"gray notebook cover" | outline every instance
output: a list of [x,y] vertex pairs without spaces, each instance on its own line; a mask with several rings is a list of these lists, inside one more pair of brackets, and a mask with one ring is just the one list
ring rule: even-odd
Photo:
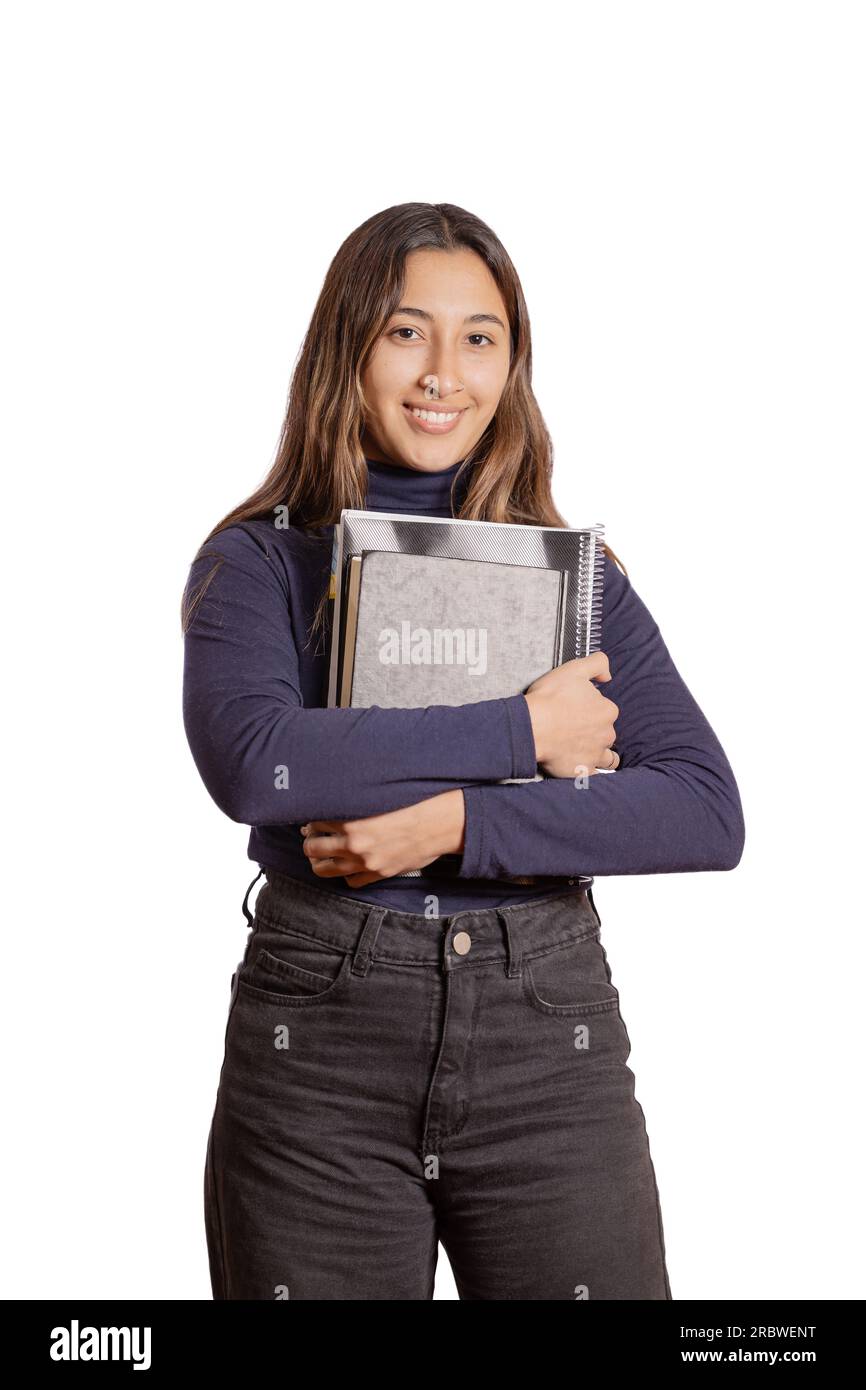
[[355,707],[384,706],[406,708],[461,704],[513,696],[560,662],[565,575],[558,570],[395,552],[366,552],[363,558],[351,681],[351,705]]

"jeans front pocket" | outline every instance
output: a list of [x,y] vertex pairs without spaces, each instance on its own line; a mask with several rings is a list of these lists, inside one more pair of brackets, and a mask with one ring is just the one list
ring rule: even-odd
[[351,952],[318,939],[276,927],[257,919],[249,945],[246,963],[239,972],[238,987],[247,997],[291,1007],[304,1007],[325,1002],[341,991],[350,977]]
[[525,957],[522,972],[524,998],[533,1009],[548,1016],[571,1017],[593,1016],[618,1009],[619,993],[610,979],[605,952],[600,942],[599,933],[595,932],[569,939],[538,955]]

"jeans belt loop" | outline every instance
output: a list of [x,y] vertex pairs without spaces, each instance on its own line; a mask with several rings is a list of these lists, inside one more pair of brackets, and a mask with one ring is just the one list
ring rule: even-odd
[[508,960],[506,973],[509,978],[520,977],[522,970],[522,953],[518,929],[515,924],[510,921],[507,912],[497,907],[496,913],[504,929],[506,939]]
[[373,905],[370,910],[353,955],[352,971],[355,975],[366,976],[380,927],[388,909],[380,905]]

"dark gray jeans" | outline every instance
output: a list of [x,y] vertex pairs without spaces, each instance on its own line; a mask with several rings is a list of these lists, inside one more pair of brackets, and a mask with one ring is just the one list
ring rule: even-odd
[[224,1054],[205,1164],[205,1217],[213,1295],[215,1299],[431,1300],[439,1240],[447,1252],[461,1300],[670,1300],[661,1214],[642,1108],[635,1097],[629,1042],[591,897],[577,889],[516,906],[433,917],[391,910],[327,892],[269,871],[258,897],[244,956],[233,975]]

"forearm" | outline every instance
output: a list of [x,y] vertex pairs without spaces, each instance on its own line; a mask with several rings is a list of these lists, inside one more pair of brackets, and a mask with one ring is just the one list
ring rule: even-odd
[[524,785],[466,787],[463,792],[466,815],[461,877],[498,878],[516,875],[617,875],[733,869],[740,860],[744,843],[744,822],[738,788],[726,764],[712,768],[674,760],[590,777],[583,786],[559,777]]
[[199,693],[191,676],[185,691],[184,714],[188,738],[199,773],[216,804],[233,819],[248,825],[296,823],[309,819],[359,818],[398,809],[445,791],[506,778],[532,776],[535,771],[534,744],[523,697],[454,707],[436,706],[425,709],[321,709],[287,706],[249,694],[226,695],[218,690]]
[[[184,639],[183,723],[198,771],[215,802],[232,819],[252,826],[300,823],[305,820],[361,817],[398,809],[445,791],[512,777],[533,777],[537,767],[530,711],[522,694],[465,705],[422,708],[323,708],[303,703],[300,661],[295,635],[306,623],[306,614],[293,621],[291,577],[281,567],[277,550],[265,528],[230,528],[216,539],[220,558]],[[188,590],[193,593],[215,564],[209,551],[192,564]]]
[[618,708],[615,746],[621,765],[611,774],[596,773],[583,781],[565,777],[509,786],[469,786],[463,792],[466,816],[465,845],[459,876],[466,878],[495,878],[530,875],[618,875],[731,869],[739,862],[746,838],[739,790],[723,747],[675,665],[653,617],[629,581],[609,560],[605,568],[603,639],[612,678],[601,690]]

